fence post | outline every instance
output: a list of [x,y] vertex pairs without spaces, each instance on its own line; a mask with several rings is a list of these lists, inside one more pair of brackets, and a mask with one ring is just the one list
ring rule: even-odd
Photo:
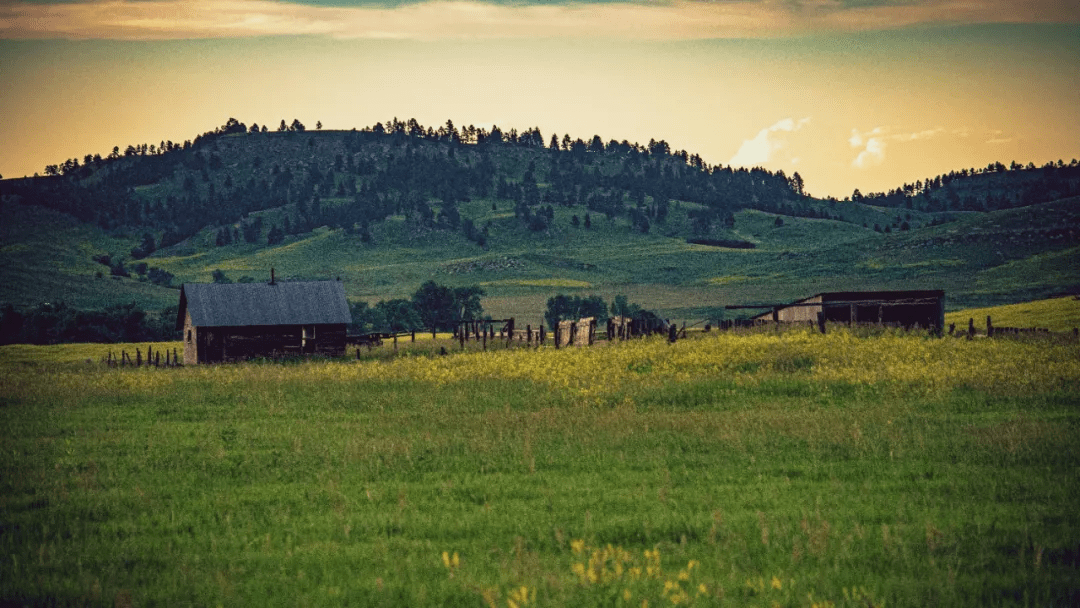
[[975,330],[973,318],[969,318],[968,339],[972,339],[973,338],[975,334]]
[[141,367],[142,363],[142,359],[141,350],[137,348],[136,351],[137,355],[136,360],[136,367]]
[[393,349],[396,354],[398,347],[398,336],[396,332],[395,332],[393,336]]
[[414,328],[411,333],[411,342],[415,342],[416,340],[416,332]]
[[483,351],[486,351],[487,347],[488,331],[486,327],[485,327],[483,331],[483,335],[482,346]]
[[992,323],[991,316],[987,314],[986,323],[986,329],[988,337],[992,337],[994,333],[994,329]]
[[544,344],[545,340],[545,333],[544,326],[540,324],[538,332],[539,333],[538,340],[538,346]]
[[462,326],[459,325],[458,337],[460,343],[460,347],[463,351],[465,349],[465,345],[466,337],[467,333]]
[[820,333],[824,335],[826,333],[825,316],[824,312],[817,312],[817,323]]

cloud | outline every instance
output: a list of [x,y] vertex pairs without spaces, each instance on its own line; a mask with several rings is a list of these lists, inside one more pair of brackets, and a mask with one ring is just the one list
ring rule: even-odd
[[807,117],[796,121],[791,118],[784,119],[760,131],[754,139],[744,140],[738,151],[729,161],[729,165],[739,167],[750,167],[761,166],[775,159],[776,153],[786,147],[786,141],[783,137],[775,135],[782,132],[793,132],[799,130],[811,120]]
[[988,132],[989,139],[984,143],[989,144],[1001,144],[1013,142],[1014,137],[1005,136],[1003,130],[992,130]]
[[892,138],[898,141],[905,141],[903,142],[932,138],[944,132],[943,127],[938,127],[933,129],[925,130],[919,132],[893,135]]
[[0,39],[34,39],[47,38],[149,40],[311,35],[347,38],[468,39],[517,38],[612,38],[634,40],[676,40],[722,38],[769,38],[804,35],[817,32],[847,32],[896,28],[924,24],[1002,23],[1080,23],[1080,4],[1067,0],[919,0],[875,2],[843,0],[744,0],[730,3],[705,0],[643,0],[624,2],[591,2],[580,0],[460,0],[343,2],[333,5],[266,0],[90,0],[71,2],[0,2]]
[[882,164],[884,160],[886,144],[884,138],[878,137],[870,137],[862,141],[861,139],[859,145],[852,147],[862,148],[851,164],[855,167],[863,169]]
[[933,138],[945,132],[942,127],[907,133],[892,133],[890,128],[879,126],[868,132],[864,133],[852,128],[851,136],[847,139],[851,147],[860,150],[851,163],[855,168],[864,169],[880,165],[884,162],[887,142],[909,142]]

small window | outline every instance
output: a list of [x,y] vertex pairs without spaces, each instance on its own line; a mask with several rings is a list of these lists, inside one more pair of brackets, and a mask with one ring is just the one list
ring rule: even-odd
[[189,329],[187,332],[187,342],[190,343],[192,342],[192,330]]

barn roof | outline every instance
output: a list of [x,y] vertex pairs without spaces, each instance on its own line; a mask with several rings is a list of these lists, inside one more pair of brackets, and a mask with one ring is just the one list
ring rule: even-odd
[[273,283],[250,283],[216,284],[188,283],[181,288],[177,327],[183,328],[186,311],[190,313],[193,325],[203,327],[324,324],[349,324],[352,320],[342,283],[337,281],[289,282],[278,281]]

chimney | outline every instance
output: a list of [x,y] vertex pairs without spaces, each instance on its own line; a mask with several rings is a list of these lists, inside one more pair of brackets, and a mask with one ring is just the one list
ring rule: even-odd
[[275,285],[276,284],[275,279],[275,274],[273,266],[271,269],[271,279],[269,284],[271,285]]

